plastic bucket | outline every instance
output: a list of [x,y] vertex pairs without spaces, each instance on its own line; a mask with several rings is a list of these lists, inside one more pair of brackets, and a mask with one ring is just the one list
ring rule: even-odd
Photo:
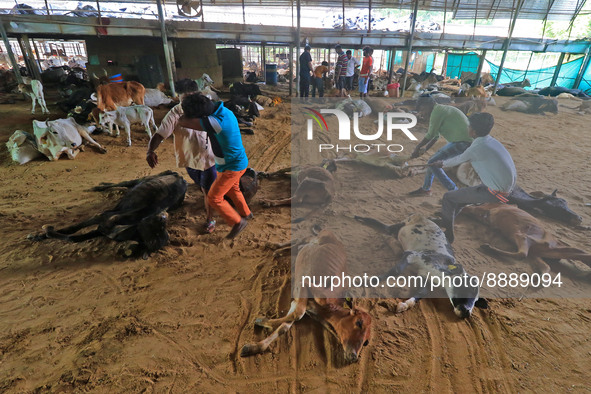
[[389,97],[399,97],[399,90],[400,84],[398,83],[387,84],[387,89]]
[[265,70],[265,74],[266,84],[269,85],[277,85],[278,80],[277,73],[277,64],[266,64]]

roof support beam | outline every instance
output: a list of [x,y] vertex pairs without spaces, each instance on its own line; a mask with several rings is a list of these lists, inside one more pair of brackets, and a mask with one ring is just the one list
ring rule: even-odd
[[587,50],[583,63],[575,80],[573,87],[574,89],[578,89],[580,85],[580,83],[588,67],[591,60],[591,45]]
[[479,59],[479,62],[476,74],[475,84],[476,86],[480,85],[480,81],[482,69],[484,64],[487,52],[486,48],[485,50],[482,51],[482,52]]
[[393,73],[394,64],[396,52],[396,49],[394,48],[393,47],[390,51],[390,55],[389,69],[388,80],[388,84],[390,84],[392,83]]
[[505,40],[502,58],[499,66],[498,73],[496,77],[494,85],[492,94],[495,94],[502,74],[503,68],[507,53],[513,33],[518,16],[522,6],[523,6],[524,0],[517,0],[518,4],[515,10],[510,26],[508,36]]
[[[299,59],[301,48],[300,49],[301,43],[301,7],[300,0],[297,0],[296,5],[296,21],[297,25],[296,30],[296,73],[297,82],[296,87],[297,95],[299,98],[301,94],[300,81],[300,69],[301,67]],[[343,10],[344,8],[344,0],[343,1]]]
[[1,35],[7,51],[16,79],[19,84],[23,83],[23,80],[20,71],[18,63],[15,57],[9,42],[3,23],[3,19],[0,19],[0,35]]
[[550,86],[553,87],[556,85],[557,79],[564,60],[565,54],[564,52],[560,54],[556,67]]
[[166,65],[168,80],[171,93],[172,97],[176,97],[176,93],[174,83],[173,71],[172,67],[171,52],[172,48],[168,46],[168,41],[163,10],[162,4],[162,0],[157,0],[157,6],[161,32],[161,36]]
[[414,10],[412,15],[411,22],[410,34],[408,38],[408,43],[407,56],[405,62],[405,71],[402,88],[401,95],[403,95],[406,89],[407,78],[409,70],[408,70],[410,58],[412,54],[412,47],[414,36],[417,17],[418,7],[419,0],[415,0]]
[[[29,67],[32,76],[37,80],[41,81],[41,75],[40,66],[35,57],[31,48],[31,47],[28,35],[22,35],[20,38],[21,46],[24,50],[23,54],[26,62]],[[65,54],[65,48],[64,50],[64,56]]]
[[372,4],[372,0],[369,0],[368,7],[368,32],[371,32],[371,18]]

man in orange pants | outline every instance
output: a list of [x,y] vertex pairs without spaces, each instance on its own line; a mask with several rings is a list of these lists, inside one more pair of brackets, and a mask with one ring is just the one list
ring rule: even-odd
[[[247,220],[253,217],[249,208],[239,187],[239,182],[248,165],[248,161],[242,141],[238,122],[234,114],[224,106],[222,102],[215,103],[205,96],[198,94],[185,97],[181,105],[184,113],[178,125],[207,132],[213,153],[218,174],[208,193],[208,202],[224,219],[233,228],[226,238],[235,238],[247,225]],[[237,209],[234,209],[223,197],[227,195]]]

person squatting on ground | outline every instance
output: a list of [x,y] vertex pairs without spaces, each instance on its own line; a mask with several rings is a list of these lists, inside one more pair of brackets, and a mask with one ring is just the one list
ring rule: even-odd
[[[183,113],[182,105],[178,104],[169,111],[162,121],[158,131],[152,137],[148,145],[146,160],[152,169],[158,164],[158,157],[155,151],[163,141],[173,135],[177,167],[185,167],[189,176],[201,189],[204,195],[204,202],[206,213],[206,221],[205,230],[209,233],[214,231],[216,222],[213,218],[213,212],[207,200],[208,193],[217,175],[213,153],[205,132],[179,126],[178,123]],[[189,95],[196,93],[198,89],[197,83],[190,79],[176,81],[175,88],[182,100]]]
[[358,83],[358,89],[360,94],[360,98],[367,97],[368,88],[370,76],[372,72],[373,68],[373,56],[372,58],[373,48],[367,46],[363,48],[363,56],[364,56],[360,72]]
[[345,89],[349,92],[351,92],[353,88],[353,81],[355,72],[355,68],[361,66],[358,60],[352,56],[352,51],[347,49],[346,53],[348,61],[347,63],[347,67],[345,79]]
[[475,138],[471,146],[460,155],[446,160],[433,162],[431,168],[453,167],[465,162],[470,162],[482,181],[481,185],[448,192],[444,194],[442,204],[442,226],[446,228],[446,236],[451,244],[454,239],[453,227],[455,218],[464,206],[470,204],[499,202],[507,203],[507,198],[515,186],[516,180],[516,169],[512,157],[505,147],[497,140],[489,135],[494,125],[494,116],[488,113],[475,113],[469,117],[470,136]]
[[[418,103],[419,114],[425,118],[429,118],[429,129],[423,140],[418,144],[411,155],[411,159],[418,157],[432,146],[433,146],[441,135],[449,142],[428,159],[428,164],[441,160],[449,159],[462,153],[470,146],[472,139],[469,134],[469,126],[468,117],[457,108],[452,106],[438,104],[431,98],[421,98]],[[431,186],[435,177],[439,180],[448,191],[457,189],[456,185],[447,175],[442,168],[431,166],[426,171],[423,187],[409,193],[411,196],[427,196],[431,194]],[[420,149],[425,146],[423,151]]]
[[316,91],[318,89],[318,97],[324,97],[324,82],[323,77],[328,71],[328,61],[323,61],[320,66],[317,66],[314,70],[314,75],[312,85],[312,97],[315,97]]
[[[208,202],[224,219],[233,228],[226,238],[235,238],[247,225],[247,219],[252,218],[252,214],[239,187],[240,178],[245,172],[248,165],[248,159],[242,141],[238,122],[234,114],[224,106],[222,102],[215,103],[205,96],[199,94],[187,96],[181,103],[184,114],[179,123],[182,126],[207,132],[215,160],[218,176],[212,185],[208,194]],[[234,205],[235,209],[223,197],[227,195]]]
[[300,97],[309,97],[309,91],[311,75],[312,70],[313,70],[311,53],[311,48],[309,45],[305,45],[304,52],[300,56],[300,68],[299,79],[300,93]]
[[343,51],[341,46],[337,44],[335,47],[335,50],[338,55],[337,62],[335,66],[335,72],[334,76],[335,80],[335,88],[339,90],[339,97],[344,97],[348,95],[345,89],[345,80],[348,62],[349,60],[345,52]]

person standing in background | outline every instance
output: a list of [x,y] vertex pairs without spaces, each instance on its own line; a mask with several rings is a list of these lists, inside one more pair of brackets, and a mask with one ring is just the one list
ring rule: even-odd
[[359,78],[358,86],[359,88],[360,98],[367,97],[369,79],[373,69],[373,56],[372,58],[373,50],[371,47],[367,46],[363,48],[363,54],[364,56]]
[[349,60],[345,52],[343,51],[341,46],[337,44],[335,47],[335,50],[338,56],[337,62],[335,68],[335,72],[334,76],[335,80],[335,86],[339,91],[339,97],[344,97],[348,94],[345,89],[345,80],[348,62]]
[[324,83],[323,76],[327,73],[328,69],[328,62],[323,61],[321,65],[316,67],[314,71],[314,74],[312,86],[312,97],[315,97],[316,90],[318,90],[318,97],[324,97]]
[[312,70],[313,70],[311,53],[311,48],[308,44],[304,48],[304,52],[300,56],[300,71],[299,75],[300,97],[308,97]]
[[355,72],[355,68],[359,67],[360,65],[359,61],[354,57],[352,55],[352,51],[347,49],[346,53],[348,60],[346,73],[345,80],[345,89],[349,92],[351,92],[353,88],[353,81]]

